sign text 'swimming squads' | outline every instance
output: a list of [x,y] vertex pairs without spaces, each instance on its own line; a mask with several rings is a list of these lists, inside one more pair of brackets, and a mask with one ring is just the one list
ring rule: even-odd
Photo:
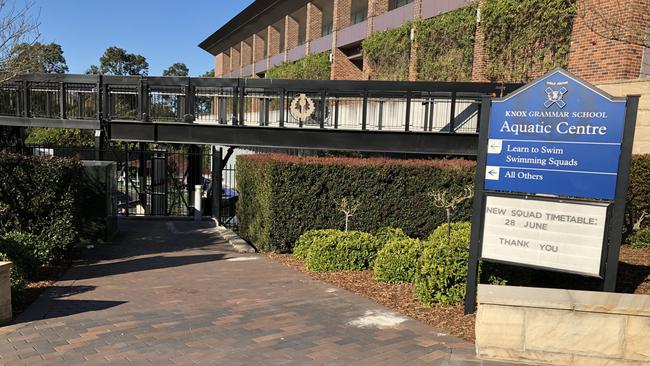
[[563,70],[558,69],[510,94],[505,98],[484,102],[479,149],[472,228],[470,264],[465,312],[472,312],[474,308],[478,260],[485,260],[604,278],[605,290],[612,290],[615,283],[623,215],[638,97],[614,98]]

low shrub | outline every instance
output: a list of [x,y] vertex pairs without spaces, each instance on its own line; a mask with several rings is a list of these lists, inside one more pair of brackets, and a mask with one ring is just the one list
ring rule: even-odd
[[635,232],[635,226],[638,224],[641,228],[650,227],[650,183],[650,153],[643,155],[637,155],[633,156],[630,169],[630,173],[629,186],[627,196],[625,222],[625,237],[630,238]]
[[419,239],[407,238],[395,238],[387,242],[378,252],[374,265],[374,271],[375,279],[383,282],[392,283],[408,283],[413,282],[417,265],[417,261],[422,250],[423,244]]
[[301,235],[295,243],[293,252],[293,256],[299,259],[306,259],[309,251],[313,243],[322,241],[341,233],[341,230],[329,229],[321,229],[317,230],[310,230]]
[[371,234],[357,231],[348,231],[327,237],[322,240],[313,242],[308,252],[306,266],[310,271],[324,272],[328,272],[340,270],[350,270],[354,271],[363,270],[369,268],[373,265],[377,250],[375,239]]
[[407,239],[410,237],[400,228],[389,227],[385,227],[378,230],[373,234],[375,238],[377,243],[378,249],[380,249],[385,245],[390,242],[396,240]]
[[50,261],[52,248],[50,243],[43,240],[38,236],[33,234],[20,231],[11,231],[2,236],[6,243],[12,247],[8,248],[5,248],[5,253],[12,251],[18,253],[22,256],[28,256],[35,267],[39,267],[46,264]]
[[430,306],[435,303],[450,306],[461,304],[465,296],[468,268],[470,233],[470,222],[460,222],[451,224],[451,241],[447,239],[448,224],[440,225],[431,235],[425,243],[425,247],[418,261],[415,279],[415,295],[423,303]]
[[650,249],[650,227],[646,227],[638,231],[631,237],[630,242],[631,247],[637,249]]
[[11,235],[0,237],[0,260],[13,262],[13,267],[11,277],[12,287],[23,287],[30,278],[34,277],[40,267],[40,263],[33,253],[33,249],[23,243],[14,240]]
[[[471,226],[470,222],[457,222],[451,224],[451,234],[448,241],[448,230],[449,226],[445,224],[438,227],[423,244],[424,248],[418,260],[415,275],[415,296],[424,304],[430,306],[434,303],[445,306],[452,306],[459,305],[464,301],[466,290],[466,283],[468,272],[469,253]],[[519,269],[510,266],[498,265],[486,262],[479,267],[479,276],[481,283],[487,283],[497,285],[504,285],[509,282],[504,278],[518,277]]]

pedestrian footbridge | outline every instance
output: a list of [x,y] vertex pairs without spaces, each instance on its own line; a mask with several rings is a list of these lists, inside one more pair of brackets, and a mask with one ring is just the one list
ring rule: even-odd
[[476,155],[479,130],[481,124],[481,102],[484,97],[506,95],[521,85],[514,84],[451,82],[322,81],[306,80],[242,79],[46,74],[28,74],[0,85],[0,125],[26,127],[48,127],[94,129],[110,140],[237,146],[367,151],[456,155]]

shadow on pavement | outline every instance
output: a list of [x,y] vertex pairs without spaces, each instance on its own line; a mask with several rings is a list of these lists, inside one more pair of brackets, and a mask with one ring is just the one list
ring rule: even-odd
[[68,316],[87,312],[104,310],[127,303],[127,301],[86,300],[58,299],[52,299],[47,301],[48,308],[44,311],[28,311],[22,314],[13,322],[16,324],[45,319],[49,319]]
[[79,280],[138,272],[176,267],[221,260],[227,255],[225,254],[212,254],[208,255],[175,256],[171,257],[158,255],[154,256],[106,263],[94,264],[73,267],[65,276],[65,280]]

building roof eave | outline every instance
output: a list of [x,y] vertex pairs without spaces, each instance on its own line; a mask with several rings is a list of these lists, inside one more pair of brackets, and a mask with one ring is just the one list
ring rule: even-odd
[[255,1],[200,43],[198,46],[208,52],[215,56],[220,53],[228,49],[231,45],[241,41],[258,32],[267,25],[273,23],[303,6],[309,1],[307,0],[293,0],[289,1],[285,0],[255,0]]

